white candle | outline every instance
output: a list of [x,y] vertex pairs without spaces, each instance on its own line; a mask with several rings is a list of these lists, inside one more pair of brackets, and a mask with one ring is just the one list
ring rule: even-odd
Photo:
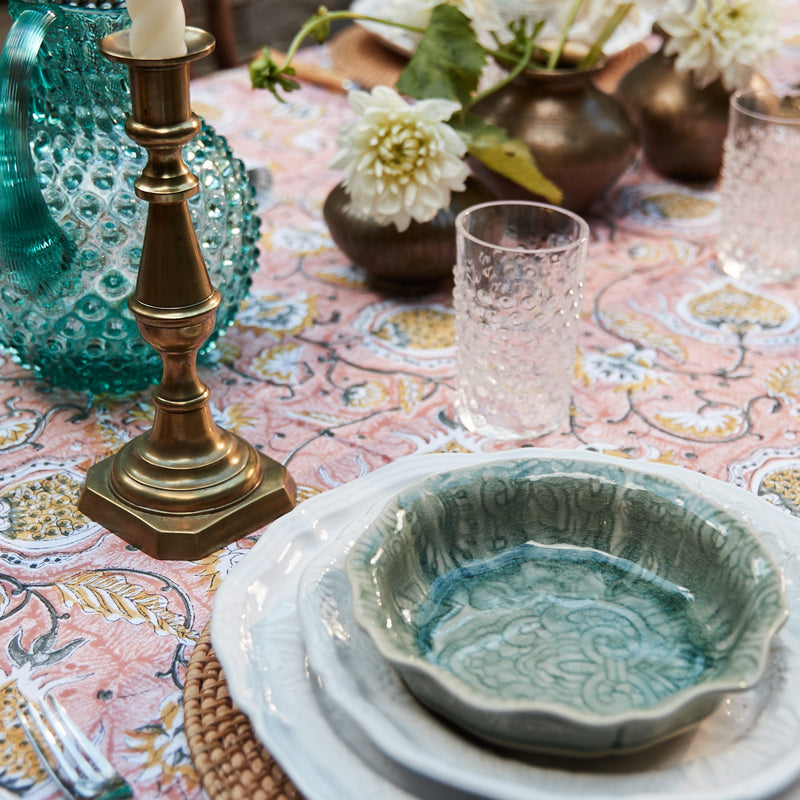
[[186,54],[187,50],[184,39],[185,23],[185,13],[181,0],[127,0],[127,8],[131,19],[130,38],[131,54],[137,58],[150,58],[157,59],[177,57]]

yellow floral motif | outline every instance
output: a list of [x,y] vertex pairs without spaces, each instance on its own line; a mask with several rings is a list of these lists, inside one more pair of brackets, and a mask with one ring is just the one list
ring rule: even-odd
[[226,406],[222,411],[212,410],[215,421],[227,430],[234,431],[238,431],[244,428],[255,426],[258,420],[256,415],[247,413],[247,406],[242,403],[234,403]]
[[[651,463],[660,463],[672,465],[677,465],[679,464],[674,451],[669,450],[657,455],[642,459]],[[622,450],[608,449],[601,450],[605,455],[609,455],[621,458],[630,459],[638,457],[632,452],[627,452]]]
[[203,558],[193,564],[189,569],[189,573],[196,575],[201,579],[208,582],[206,588],[207,593],[212,593],[219,587],[222,577],[218,569],[219,559],[219,554],[216,552]]
[[661,426],[670,431],[680,435],[689,435],[702,439],[723,439],[735,434],[742,426],[742,414],[736,410],[726,409],[718,409],[701,412],[693,412],[689,411],[657,414],[656,419]]
[[115,394],[101,393],[94,395],[93,400],[94,405],[98,412],[103,414],[107,414],[121,403],[134,402],[141,392],[127,392],[119,394]]
[[349,387],[344,393],[343,399],[346,406],[356,408],[364,409],[375,408],[385,401],[388,393],[384,386],[374,381],[368,381]]
[[717,327],[729,326],[742,333],[754,328],[769,329],[781,327],[788,321],[789,311],[784,306],[757,294],[744,290],[731,284],[726,285],[709,293],[700,295],[688,302],[688,310],[693,317],[703,323]]
[[3,534],[10,539],[27,542],[61,539],[86,530],[91,523],[76,507],[83,485],[70,473],[56,472],[56,473],[22,482],[12,487],[0,497],[0,501],[5,501],[10,509],[10,525]]
[[304,501],[323,492],[324,491],[316,487],[305,485],[298,485],[296,492],[296,504],[298,505]]
[[215,349],[218,354],[220,362],[227,364],[235,363],[241,355],[241,347],[228,337],[223,337],[215,342]]
[[245,301],[237,318],[237,324],[242,327],[271,332],[276,336],[289,335],[296,335],[313,325],[317,309],[317,297],[302,293],[290,299],[279,295],[262,295]]
[[650,374],[646,374],[639,381],[615,387],[613,391],[619,393],[628,393],[645,392],[657,385],[667,383],[666,379]]
[[647,459],[648,461],[672,465],[678,465],[679,461],[674,450],[667,450],[653,458]]
[[642,199],[642,210],[647,216],[676,220],[696,220],[708,216],[714,212],[716,205],[713,200],[679,192],[672,191],[647,196]]
[[211,595],[216,590],[223,579],[241,558],[254,544],[254,540],[246,537],[233,544],[226,546],[199,560],[188,569],[190,573],[196,575],[201,579],[207,581],[206,591]]
[[199,100],[193,100],[192,105],[192,110],[197,114],[201,116],[206,120],[211,122],[219,121],[222,117],[223,113],[219,107],[210,104]]
[[795,398],[800,396],[800,362],[795,362],[790,364],[784,364],[778,367],[769,374],[766,379],[766,387],[770,396],[785,399]]
[[423,395],[423,383],[419,380],[404,377],[400,380],[398,389],[399,393],[400,406],[407,415],[411,415],[419,403]]
[[21,793],[30,786],[44,780],[47,776],[38,757],[31,746],[17,719],[17,710],[23,700],[15,681],[8,681],[0,686],[0,759],[0,774],[3,778],[3,782],[11,789]]
[[687,353],[679,339],[673,336],[657,332],[646,322],[630,314],[618,312],[604,313],[601,318],[610,331],[621,337],[635,342],[642,346],[658,350],[668,355],[680,363],[686,363]]
[[346,288],[361,288],[367,285],[366,274],[355,270],[349,267],[330,267],[316,272],[316,277],[329,283]]
[[54,584],[67,607],[77,606],[87,613],[96,613],[111,621],[123,620],[133,624],[149,624],[158,636],[173,636],[183,644],[194,645],[198,637],[195,632],[187,628],[182,617],[169,610],[167,598],[163,595],[150,592],[143,586],[131,583],[121,575],[85,571],[72,576],[65,581]]
[[408,349],[433,350],[452,347],[455,341],[454,322],[453,314],[430,308],[414,308],[399,311],[383,323],[375,333],[377,338]]
[[778,470],[768,475],[761,483],[758,492],[760,494],[770,493],[778,495],[788,507],[794,511],[800,508],[800,470],[792,467]]
[[273,250],[278,249],[286,249],[295,253],[312,254],[323,252],[331,247],[330,236],[317,225],[306,228],[302,228],[294,226],[282,226],[266,229],[262,235],[261,241],[265,249]]
[[[256,415],[247,413],[247,405],[240,403],[235,403],[220,410],[212,405],[210,411],[215,422],[225,429],[235,431],[255,425],[258,419]],[[129,412],[126,420],[128,424],[136,422],[147,423],[148,428],[154,419],[155,407],[152,402],[146,402],[142,401],[133,407]]]
[[24,440],[36,429],[36,421],[31,417],[23,417],[15,415],[10,415],[4,420],[0,420],[0,450],[6,449],[15,445]]
[[584,386],[588,386],[591,385],[592,379],[585,370],[584,350],[579,345],[576,351],[576,356],[573,368],[573,380]]
[[630,343],[626,343],[613,350],[588,353],[579,348],[573,371],[574,379],[587,386],[597,382],[616,384],[613,391],[621,393],[631,393],[649,390],[659,384],[668,383],[667,379],[654,370],[655,352],[651,349],[641,349]]
[[434,451],[432,452],[465,453],[473,452],[455,440],[451,440]]
[[253,370],[259,377],[287,383],[291,382],[296,371],[299,360],[301,348],[294,344],[285,344],[269,348],[263,351],[253,362]]
[[315,422],[327,427],[333,427],[351,422],[349,418],[329,413],[319,412],[306,412],[295,415],[297,418]]
[[133,406],[129,411],[126,419],[126,423],[141,422],[148,423],[148,428],[154,419],[155,407],[151,401],[140,401]]
[[134,752],[130,759],[144,768],[137,782],[157,781],[161,789],[165,789],[164,784],[171,779],[184,780],[190,787],[196,785],[198,779],[185,745],[183,710],[178,698],[173,697],[166,700],[160,709],[158,719],[135,730],[127,731],[126,742]]
[[118,429],[108,419],[98,418],[96,425],[96,429],[100,439],[106,447],[107,451],[111,452],[116,450],[127,442],[127,438],[123,435],[122,431]]

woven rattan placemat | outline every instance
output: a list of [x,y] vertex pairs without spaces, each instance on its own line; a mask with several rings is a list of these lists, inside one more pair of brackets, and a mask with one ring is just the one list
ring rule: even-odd
[[184,694],[185,729],[193,762],[203,786],[211,800],[304,800],[302,796],[277,763],[259,741],[246,715],[235,706],[230,696],[226,679],[212,647],[208,625],[202,633],[189,662]]
[[368,90],[378,85],[394,86],[409,59],[385,47],[379,39],[361,26],[353,24],[345,28],[330,41],[330,55],[334,66],[362,87]]

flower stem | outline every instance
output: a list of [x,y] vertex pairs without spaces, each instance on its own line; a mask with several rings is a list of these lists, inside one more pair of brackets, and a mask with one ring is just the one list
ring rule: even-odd
[[303,24],[293,38],[287,51],[283,68],[288,66],[305,38],[313,32],[317,27],[329,25],[333,21],[344,19],[358,20],[377,23],[399,28],[415,33],[424,34],[426,29],[411,25],[382,18],[364,15],[349,11],[335,11],[312,17]]
[[562,55],[564,45],[567,39],[570,30],[584,1],[585,0],[573,0],[572,4],[569,11],[566,22],[562,29],[555,48],[551,52],[547,62],[546,68],[550,70],[555,69]]
[[[523,71],[529,65],[536,46],[532,38],[526,41],[524,52],[513,68],[506,75],[491,86],[474,95],[470,102],[470,107],[507,85]],[[486,51],[491,55],[493,53]]]
[[581,60],[578,65],[578,69],[587,69],[594,65],[607,41],[628,13],[633,8],[634,4],[633,2],[618,4],[612,16],[605,25],[601,32],[585,56]]

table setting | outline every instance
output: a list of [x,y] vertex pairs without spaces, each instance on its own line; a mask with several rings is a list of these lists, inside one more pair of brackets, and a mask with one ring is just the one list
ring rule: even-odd
[[[560,161],[472,98],[528,82],[524,71],[575,71],[575,64],[524,66],[535,56],[529,20],[511,45],[491,3],[425,8],[393,29],[374,20],[398,11],[394,3],[360,0],[329,18],[370,17],[324,42],[190,80],[190,65],[213,50],[213,36],[183,24],[181,3],[10,0],[16,25],[0,59],[5,123],[0,253],[4,323],[0,327],[0,795],[42,800],[65,796],[100,797],[479,800],[634,799],[743,800],[800,798],[800,499],[800,325],[796,217],[800,4],[776,4],[769,60],[762,60],[768,5],[736,7],[758,33],[748,74],[710,70],[686,44],[710,20],[664,13],[656,29],[647,3],[623,11],[574,2],[567,28],[556,14],[541,35],[581,61],[593,52],[584,30],[603,28],[595,83],[631,125],[611,171],[578,180],[588,195],[572,194]],[[661,45],[675,64],[726,90],[731,114],[718,175],[669,176],[641,138],[646,114],[623,79]],[[379,83],[339,57],[355,29],[398,68]],[[67,752],[87,775],[107,761],[112,788],[79,789],[48,761],[48,745]],[[458,41],[467,75],[451,82],[446,59],[434,94],[426,68]],[[365,224],[348,239],[330,215],[334,192]],[[328,22],[321,11],[298,32],[298,42]],[[460,206],[452,202],[474,178],[484,187]],[[75,94],[69,77],[86,69],[86,94]],[[411,141],[415,168],[395,183]],[[484,118],[458,122],[461,106]],[[71,748],[73,726],[88,739]]]

